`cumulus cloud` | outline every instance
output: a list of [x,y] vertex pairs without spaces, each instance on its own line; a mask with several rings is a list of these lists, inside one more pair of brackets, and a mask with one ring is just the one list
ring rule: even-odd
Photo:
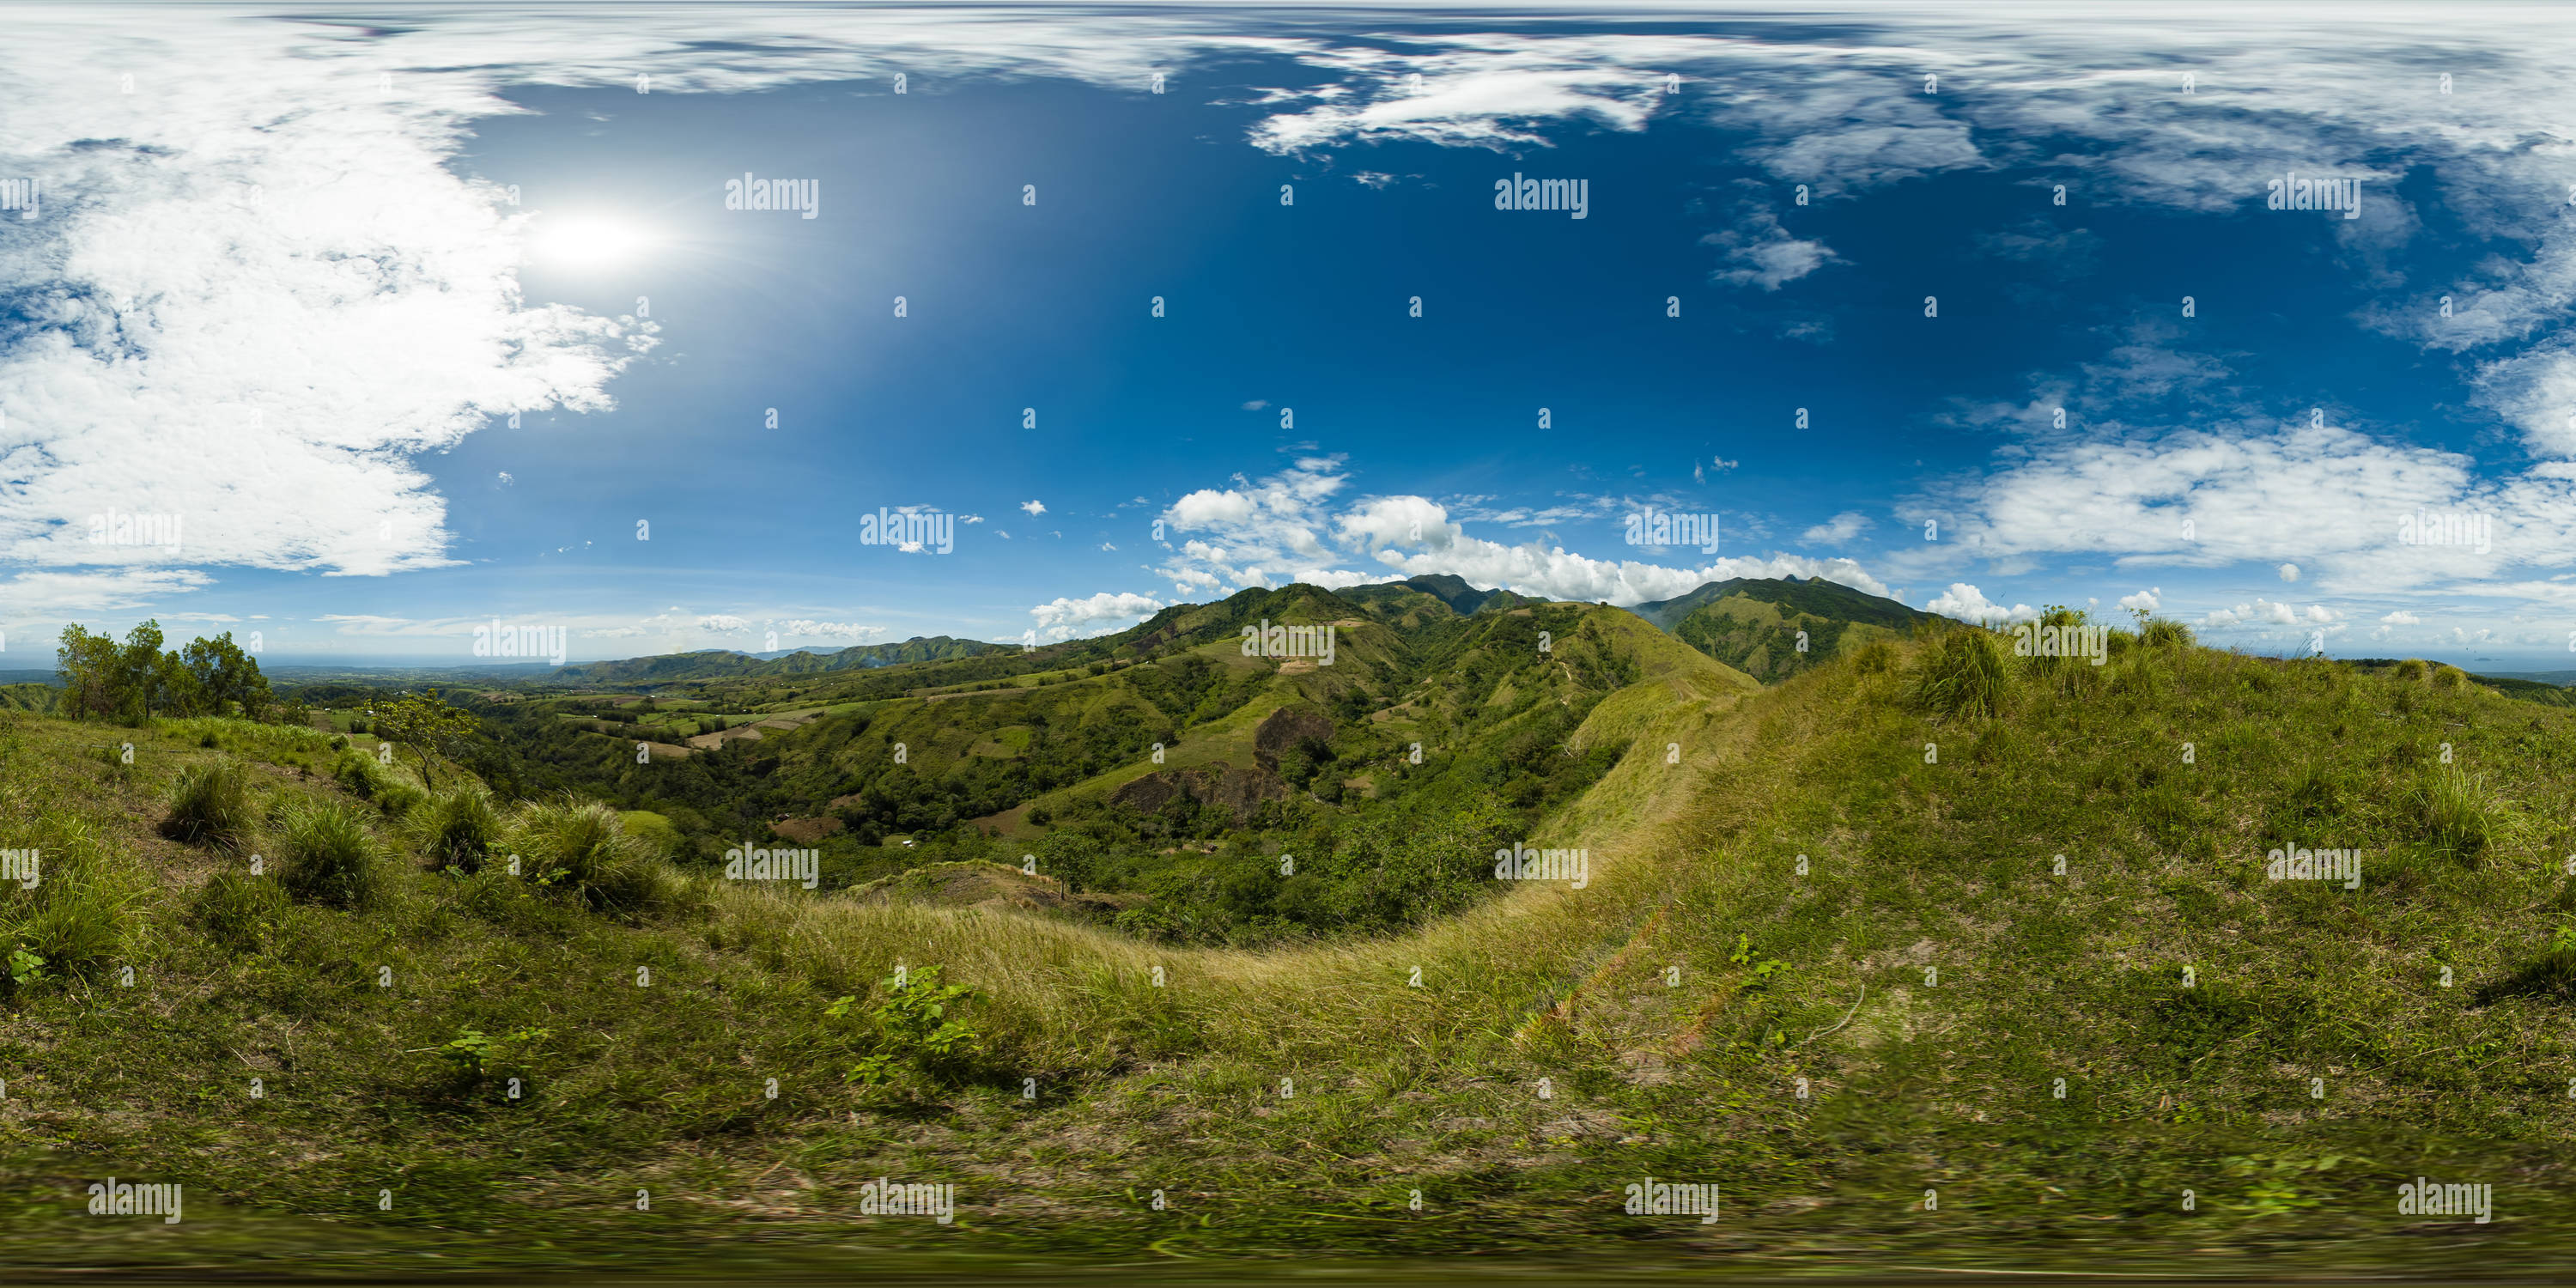
[[2412,626],[2421,624],[2421,620],[2415,613],[2400,610],[2391,612],[2379,619],[2383,624],[2399,626]]
[[1082,635],[1100,634],[1127,626],[1167,606],[1153,597],[1125,592],[1103,592],[1079,599],[1062,597],[1028,610],[1036,623],[1035,637],[1043,642],[1056,642]]
[[1871,519],[1855,511],[1846,511],[1836,515],[1825,523],[1807,528],[1800,538],[1805,542],[1817,544],[1841,544],[1851,541],[1873,525]]
[[2119,607],[2132,611],[2155,612],[2161,608],[2161,588],[2151,588],[2122,597],[2116,601]]
[[2007,608],[1988,600],[1978,587],[1970,584],[1953,582],[1945,592],[1925,605],[1926,611],[1984,625],[2035,621],[2040,613],[2026,604],[2017,604]]
[[1740,286],[1756,286],[1770,293],[1839,259],[1819,241],[1794,237],[1782,227],[1776,215],[1767,210],[1755,210],[1746,215],[1736,227],[1707,235],[1702,242],[1722,249],[1727,267],[1712,271],[1712,280]]
[[[1183,540],[1160,569],[1182,595],[1207,596],[1234,589],[1301,582],[1332,588],[1445,572],[1475,584],[1555,599],[1605,602],[1622,606],[1675,597],[1712,580],[1794,576],[1829,579],[1878,595],[1887,588],[1853,560],[1782,555],[1718,558],[1693,567],[1592,558],[1539,539],[1516,545],[1473,536],[1447,505],[1415,494],[1368,496],[1335,510],[1332,502],[1345,484],[1339,457],[1310,457],[1256,482],[1238,476],[1232,488],[1193,491],[1165,511],[1164,519]],[[1563,509],[1558,517],[1598,517],[1599,505]],[[1512,522],[1521,511],[1479,512],[1488,522]]]
[[2203,625],[2220,629],[2243,626],[2282,626],[2321,625],[2338,621],[2342,615],[2336,610],[2314,603],[2302,611],[2287,603],[2270,601],[2259,597],[2249,604],[2239,604],[2231,609],[2212,610],[2203,620]]

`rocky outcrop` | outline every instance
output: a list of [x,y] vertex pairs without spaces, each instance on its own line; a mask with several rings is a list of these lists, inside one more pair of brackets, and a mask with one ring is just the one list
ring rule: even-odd
[[1205,768],[1157,771],[1122,785],[1110,796],[1111,802],[1146,816],[1157,813],[1174,798],[1185,796],[1199,804],[1225,809],[1238,824],[1246,822],[1262,802],[1289,798],[1289,785],[1267,769]]
[[1275,711],[1257,727],[1254,738],[1254,756],[1262,769],[1276,772],[1281,755],[1305,741],[1329,741],[1335,730],[1332,720],[1318,710],[1301,707],[1283,707]]

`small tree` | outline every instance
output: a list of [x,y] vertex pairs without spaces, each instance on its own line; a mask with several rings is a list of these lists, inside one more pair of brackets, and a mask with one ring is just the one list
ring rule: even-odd
[[432,770],[433,756],[452,756],[475,731],[478,723],[472,713],[447,704],[433,687],[424,694],[406,695],[375,711],[373,725],[377,736],[410,746],[417,756],[425,790],[435,791]]

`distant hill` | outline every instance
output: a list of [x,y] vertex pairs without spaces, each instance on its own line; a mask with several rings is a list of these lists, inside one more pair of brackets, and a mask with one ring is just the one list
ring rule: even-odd
[[767,657],[729,650],[706,650],[560,667],[546,677],[550,681],[603,684],[659,683],[668,681],[801,674],[971,657],[1009,647],[1000,644],[938,636],[917,637],[898,643],[859,645],[828,653],[800,650]]
[[1632,611],[1712,658],[1764,682],[1776,682],[1869,641],[1903,636],[1934,615],[1831,581],[1792,577],[1775,579],[1735,579],[1707,583],[1680,597],[1638,605]]
[[57,711],[63,691],[61,687],[35,683],[0,684],[0,710],[18,710],[48,713]]

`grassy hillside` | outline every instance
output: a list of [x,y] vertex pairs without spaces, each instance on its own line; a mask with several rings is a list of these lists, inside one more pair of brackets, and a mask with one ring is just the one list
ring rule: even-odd
[[57,709],[62,691],[59,686],[36,683],[0,684],[0,709],[48,713]]
[[[1937,1266],[2207,1271],[2295,1251],[2300,1269],[2563,1265],[2576,1052],[2570,1050],[2576,719],[2421,668],[2375,674],[2119,638],[2107,667],[2014,660],[1988,636],[1965,630],[1861,650],[1758,694],[1678,652],[1592,707],[1572,741],[1630,750],[1531,843],[1587,849],[1589,882],[1527,882],[1413,931],[1260,952],[1150,944],[1053,911],[674,879],[623,905],[504,873],[435,874],[405,827],[368,823],[390,854],[378,900],[355,909],[298,900],[245,866],[297,804],[342,797],[311,737],[199,722],[141,737],[131,769],[95,755],[107,734],[37,716],[0,716],[0,834],[48,849],[43,890],[9,894],[7,934],[61,951],[0,1010],[15,1264],[199,1267],[286,1245],[316,1249],[270,1273],[376,1273],[424,1264],[641,1267],[754,1240],[771,1265],[879,1249],[960,1258],[1447,1256],[1468,1251],[1616,1262],[1641,1248],[1751,1269]],[[163,837],[164,797],[182,767],[218,755],[251,765],[257,809],[233,849]],[[109,1175],[189,1184],[185,1226],[75,1216],[79,1181]],[[957,1223],[857,1215],[859,1184],[880,1177],[956,1184]],[[2398,1215],[2394,1187],[2414,1177],[2493,1185],[2495,1222]],[[1626,1215],[1620,1187],[1647,1178],[1719,1185],[1721,1221]],[[2358,850],[2360,884],[2267,880],[2267,850]]]
[[1739,579],[1707,583],[1682,597],[1637,605],[1632,611],[1708,655],[1768,684],[1780,681],[1848,651],[1879,641],[1897,639],[1939,619],[1896,602],[1828,581],[1793,578]]

